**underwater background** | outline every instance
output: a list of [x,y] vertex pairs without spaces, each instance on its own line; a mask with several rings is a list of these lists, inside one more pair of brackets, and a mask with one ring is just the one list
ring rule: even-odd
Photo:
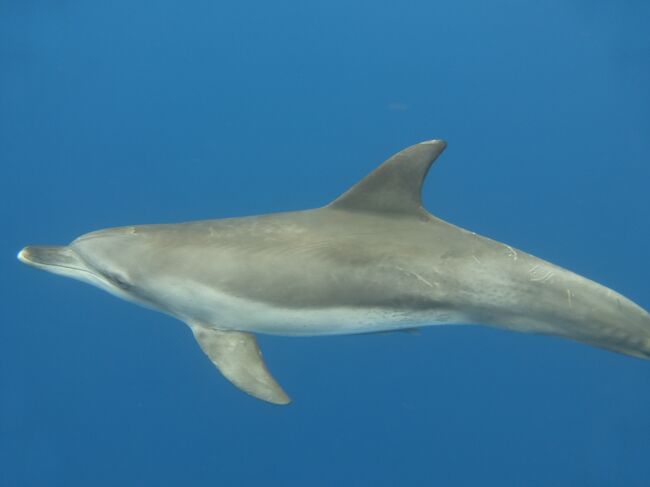
[[227,217],[316,207],[328,203],[397,150],[426,139],[445,138],[450,145],[430,172],[423,193],[425,207],[441,218],[532,253],[615,289],[650,309],[650,231],[648,189],[650,169],[650,2],[559,0],[541,2],[508,0],[299,2],[125,1],[0,1],[0,486],[243,485],[647,486],[650,457],[650,363],[556,338],[510,333],[482,327],[425,327],[418,335],[402,333],[312,338],[258,337],[270,370],[295,401],[281,408],[252,399],[228,383],[201,352],[184,323],[114,298],[85,284],[31,269],[16,261],[16,253],[26,244],[65,244],[81,234],[104,227]]

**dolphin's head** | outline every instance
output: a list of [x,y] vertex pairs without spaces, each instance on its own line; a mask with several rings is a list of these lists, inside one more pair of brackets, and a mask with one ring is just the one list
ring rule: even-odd
[[135,301],[146,302],[146,298],[139,290],[140,276],[131,264],[138,259],[133,253],[143,249],[142,245],[137,245],[138,238],[127,228],[118,228],[89,233],[78,238],[67,246],[27,246],[19,252],[18,259],[22,262],[39,269],[83,281],[105,290],[119,297]]

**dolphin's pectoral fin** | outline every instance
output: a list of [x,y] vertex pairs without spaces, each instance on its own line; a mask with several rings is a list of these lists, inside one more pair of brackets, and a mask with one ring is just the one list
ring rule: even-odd
[[421,216],[423,211],[421,205],[421,190],[423,182],[432,164],[445,148],[447,144],[441,140],[433,140],[411,146],[394,155],[342,195],[327,206],[331,208],[356,211],[375,212],[405,216]]
[[250,333],[235,331],[222,331],[204,327],[194,324],[189,325],[202,350],[227,379],[240,389],[257,398],[275,404],[284,405],[289,403],[290,399],[270,374],[264,363],[254,335]]

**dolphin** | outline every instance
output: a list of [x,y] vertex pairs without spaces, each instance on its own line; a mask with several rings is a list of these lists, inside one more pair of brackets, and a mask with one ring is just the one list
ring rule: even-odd
[[510,330],[560,336],[640,358],[650,359],[650,314],[629,299],[593,281],[514,248],[447,223],[426,211],[421,204],[421,187],[430,167],[447,145],[442,139],[419,143],[397,153],[331,203],[321,208],[240,218],[111,228],[82,235],[67,246],[27,246],[17,256],[23,262],[40,269],[84,281],[119,297],[174,316],[187,324],[204,352],[227,379],[246,393],[273,404],[288,404],[290,399],[265,367],[254,333],[302,336],[394,331],[435,324],[481,324]]

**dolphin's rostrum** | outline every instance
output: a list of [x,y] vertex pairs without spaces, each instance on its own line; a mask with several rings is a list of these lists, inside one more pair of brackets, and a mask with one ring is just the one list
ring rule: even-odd
[[20,260],[35,267],[88,282],[118,296],[173,315],[188,324],[201,347],[226,378],[245,392],[271,403],[287,404],[290,400],[265,367],[253,333],[292,335],[346,334],[403,329],[426,325],[460,323],[483,324],[519,331],[557,335],[642,358],[650,358],[650,314],[625,297],[597,283],[501,243],[480,236],[447,223],[429,214],[421,205],[421,186],[430,166],[447,145],[443,141],[435,140],[414,145],[396,154],[331,204],[317,209],[242,218],[114,228],[86,234],[64,247],[25,247],[19,254]]

